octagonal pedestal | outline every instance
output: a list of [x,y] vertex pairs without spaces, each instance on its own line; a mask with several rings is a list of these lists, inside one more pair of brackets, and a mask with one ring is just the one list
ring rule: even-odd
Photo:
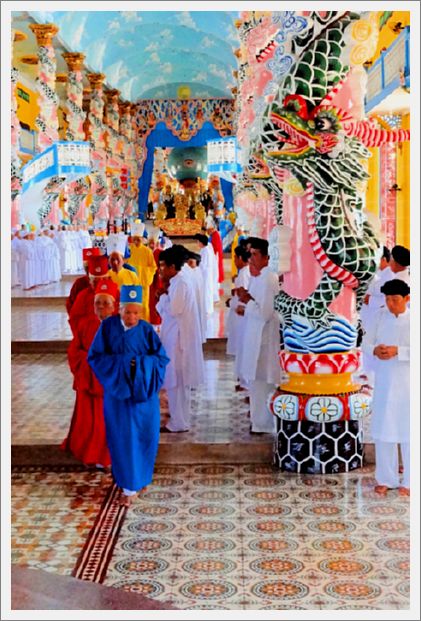
[[275,464],[283,471],[298,473],[317,474],[332,474],[348,472],[361,467],[363,463],[362,423],[357,420],[344,420],[328,423],[318,423],[305,420],[297,421],[291,421],[276,417],[277,432],[275,441],[274,456]]

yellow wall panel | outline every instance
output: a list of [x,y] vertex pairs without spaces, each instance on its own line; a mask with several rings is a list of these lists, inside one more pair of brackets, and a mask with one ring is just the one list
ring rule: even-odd
[[[396,243],[410,248],[410,141],[401,143],[397,147],[396,174],[396,182],[401,191],[396,192]],[[410,114],[402,116],[402,129],[410,129]]]
[[36,130],[35,121],[39,113],[38,98],[38,94],[19,82],[17,82],[16,89],[17,113],[19,121],[25,123],[32,130]]
[[368,173],[370,177],[367,183],[366,198],[366,210],[372,213],[379,218],[380,197],[379,178],[379,147],[374,148],[368,148],[372,155],[372,156],[368,161]]

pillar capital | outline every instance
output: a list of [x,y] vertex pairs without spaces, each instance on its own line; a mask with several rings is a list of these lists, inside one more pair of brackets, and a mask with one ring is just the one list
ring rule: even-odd
[[79,71],[82,69],[85,56],[83,53],[76,52],[74,53],[70,52],[66,52],[62,54],[62,55],[70,71]]
[[107,102],[111,103],[115,101],[118,97],[120,95],[120,91],[117,89],[108,89],[104,94],[107,100]]
[[130,113],[132,104],[129,102],[119,102],[119,110],[120,114],[125,114]]
[[37,42],[38,46],[48,46],[52,44],[52,40],[59,30],[58,26],[54,24],[30,24],[29,27],[36,37]]
[[99,73],[88,73],[87,76],[89,82],[92,89],[97,89],[101,87],[105,78],[105,74]]

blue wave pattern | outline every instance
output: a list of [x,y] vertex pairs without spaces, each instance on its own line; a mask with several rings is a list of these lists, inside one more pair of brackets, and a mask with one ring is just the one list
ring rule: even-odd
[[294,317],[292,325],[284,330],[284,339],[285,347],[290,351],[298,353],[330,353],[348,351],[352,349],[356,346],[357,336],[357,329],[344,318],[340,317],[336,317],[332,322],[329,328],[313,328],[307,320],[301,317]]

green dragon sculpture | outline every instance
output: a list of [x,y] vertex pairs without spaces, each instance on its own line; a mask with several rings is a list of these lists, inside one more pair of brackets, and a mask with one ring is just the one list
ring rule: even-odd
[[275,298],[275,305],[286,330],[291,329],[296,317],[303,318],[317,331],[331,327],[339,318],[327,309],[345,285],[356,291],[356,307],[359,312],[369,284],[377,268],[379,257],[379,244],[363,210],[363,201],[358,186],[369,177],[362,162],[371,155],[366,146],[377,146],[385,142],[409,140],[409,132],[404,130],[386,132],[367,121],[356,121],[345,112],[334,108],[330,103],[330,94],[347,76],[349,69],[343,60],[346,43],[345,29],[361,15],[348,12],[329,12],[322,17],[317,13],[311,13],[312,27],[302,36],[294,39],[296,62],[281,82],[273,102],[268,105],[264,113],[260,138],[252,146],[247,175],[261,182],[275,197],[277,223],[282,224],[282,191],[277,182],[283,180],[286,170],[293,174],[307,194],[307,218],[309,239],[314,253],[324,273],[317,287],[309,297],[303,300],[291,297],[284,291]]

